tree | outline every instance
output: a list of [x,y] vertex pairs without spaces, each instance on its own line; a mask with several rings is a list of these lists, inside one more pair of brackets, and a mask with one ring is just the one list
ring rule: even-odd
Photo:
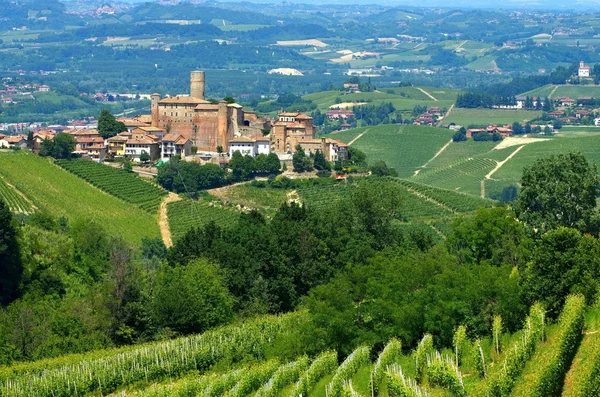
[[310,159],[306,155],[304,150],[298,143],[295,148],[295,151],[292,158],[293,168],[294,172],[301,172],[310,171],[311,168],[310,163]]
[[540,235],[548,231],[562,226],[574,228],[583,232],[588,231],[590,220],[596,206],[596,201],[600,180],[597,173],[596,165],[590,164],[581,153],[570,153],[566,155],[551,156],[539,159],[531,166],[524,169],[521,181],[522,188],[514,207],[517,218],[528,225],[533,232]]
[[151,160],[150,156],[146,151],[142,151],[140,155],[140,162],[145,163]]
[[[57,159],[61,159],[70,158],[73,151],[74,151],[76,144],[75,138],[68,134],[64,133],[60,133],[55,136],[52,142],[50,150],[49,155]],[[41,149],[40,152],[41,155]]]
[[454,133],[452,138],[453,142],[457,142],[466,141],[467,139],[466,135],[466,131],[463,126],[462,128],[458,131],[457,131]]
[[109,138],[116,135],[121,132],[126,131],[127,129],[124,123],[117,121],[108,109],[103,109],[100,114],[98,118],[98,131],[101,136],[105,139]]
[[18,297],[19,293],[19,285],[23,274],[23,270],[20,253],[20,247],[17,238],[18,233],[13,216],[5,202],[0,198],[0,299],[0,305],[6,305]]
[[29,131],[27,137],[27,148],[31,150],[34,148],[34,136],[32,131]]
[[314,168],[320,171],[321,170],[331,170],[331,164],[326,160],[324,155],[321,151],[317,149],[315,153],[314,160],[313,159],[314,164]]
[[370,167],[370,168],[372,175],[379,176],[397,176],[397,171],[393,168],[389,168],[385,162],[383,161],[379,161]]
[[267,157],[266,162],[266,172],[273,174],[278,173],[281,167],[280,162],[280,161],[276,153],[275,152],[271,152]]
[[597,294],[600,272],[600,240],[589,235],[583,236],[575,229],[561,227],[544,234],[538,242],[532,259],[528,264],[523,273],[523,296],[529,305],[536,301],[541,301],[547,309],[550,315],[554,317],[558,315],[568,294],[575,293],[583,293],[588,303],[592,304]]
[[162,327],[167,327],[181,334],[200,333],[214,326],[228,322],[233,318],[233,298],[225,286],[223,277],[218,267],[203,260],[195,260],[184,266],[177,266],[173,268],[168,268],[158,277],[155,296],[153,300],[153,305],[156,318]]
[[523,127],[522,127],[521,123],[517,122],[513,122],[512,127],[512,131],[514,135],[520,135],[524,133]]

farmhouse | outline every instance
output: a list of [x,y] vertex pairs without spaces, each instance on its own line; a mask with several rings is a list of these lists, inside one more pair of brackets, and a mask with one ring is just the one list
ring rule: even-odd
[[0,148],[19,148],[23,149],[27,148],[27,135],[6,135],[0,139]]
[[584,62],[580,60],[580,64],[578,70],[578,77],[590,77],[590,72],[591,68],[589,66],[585,66]]
[[151,161],[157,160],[160,156],[159,139],[149,134],[141,128],[139,128],[132,131],[132,135],[125,143],[125,156],[137,162],[141,162],[140,157],[143,153],[147,153],[150,157]]
[[351,110],[341,109],[331,109],[326,112],[326,115],[329,120],[333,120],[346,119],[355,117],[355,113]]

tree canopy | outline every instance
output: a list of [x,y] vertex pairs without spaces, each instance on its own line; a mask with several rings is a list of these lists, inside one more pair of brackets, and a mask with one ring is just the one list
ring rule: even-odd
[[577,229],[584,232],[590,230],[598,193],[599,179],[596,166],[589,163],[581,153],[568,153],[539,159],[532,165],[524,169],[521,181],[522,189],[518,196],[514,206],[517,217],[530,227],[532,231],[538,234],[563,226]]
[[127,130],[125,124],[116,120],[114,116],[112,115],[108,109],[103,109],[100,114],[98,118],[98,131],[101,136],[105,139],[109,138]]

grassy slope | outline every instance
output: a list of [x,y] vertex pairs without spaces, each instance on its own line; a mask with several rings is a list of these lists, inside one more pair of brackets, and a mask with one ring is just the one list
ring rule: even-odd
[[553,98],[565,96],[576,100],[578,97],[585,96],[600,97],[600,86],[588,85],[547,85],[522,94],[524,96],[540,96],[545,97],[550,95],[556,86],[557,87],[552,96]]
[[0,174],[27,196],[38,208],[47,210],[56,217],[65,216],[72,221],[78,219],[90,219],[99,223],[111,234],[117,234],[134,243],[139,243],[143,237],[160,237],[157,220],[147,213],[133,205],[124,202],[90,185],[84,181],[53,164],[48,160],[26,152],[16,152],[14,153],[0,153]]
[[[368,132],[355,142],[354,146],[366,153],[368,162],[373,163],[380,160],[386,161],[387,165],[396,168],[400,177],[407,177],[412,176],[417,168],[423,165],[433,157],[450,139],[452,135],[451,131],[437,128],[408,125],[380,125],[373,127],[369,127]],[[340,136],[336,139],[346,138],[344,136]]]
[[472,125],[479,125],[496,124],[500,125],[511,124],[516,121],[521,122],[531,120],[542,115],[542,111],[516,110],[488,109],[476,109],[454,108],[449,116],[444,119],[444,123],[449,123],[453,122],[456,124],[465,126]]

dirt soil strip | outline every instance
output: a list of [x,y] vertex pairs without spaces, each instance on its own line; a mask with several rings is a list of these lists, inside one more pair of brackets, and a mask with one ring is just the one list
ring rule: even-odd
[[416,170],[415,171],[414,176],[418,175],[422,169],[426,167],[429,163],[439,156],[452,142],[452,139],[447,143],[430,159],[423,165]]
[[416,87],[416,88],[429,97],[434,101],[439,101],[429,93],[422,89],[423,88]]
[[455,105],[456,104],[452,104],[451,106],[445,114],[436,125],[437,127],[441,127],[442,124],[445,119],[449,116]]
[[497,163],[496,167],[488,173],[485,177],[485,179],[492,179],[491,176],[507,162],[513,157],[522,149],[526,146],[525,145],[521,145],[523,146],[520,146],[513,152],[504,160]]
[[[7,181],[4,177],[0,176],[0,179],[2,179],[4,183],[12,189],[27,202],[29,203],[34,211],[39,209],[35,205],[24,193],[19,190],[13,185]],[[29,212],[24,210],[25,209],[21,209],[23,214],[27,214],[26,215],[30,214]]]
[[159,218],[159,226],[163,242],[167,248],[172,247],[173,245],[171,234],[168,221],[168,203],[175,202],[181,200],[180,196],[172,192],[170,192],[161,203],[160,207]]
[[426,195],[411,188],[404,186],[408,192],[434,204],[449,211],[454,214],[458,214],[458,212],[438,201],[437,201],[430,197]]
[[556,85],[548,96],[549,99],[552,98],[558,87],[558,85]]
[[348,143],[348,146],[352,145],[352,144],[365,134],[370,130],[368,129],[366,130],[360,134]]

